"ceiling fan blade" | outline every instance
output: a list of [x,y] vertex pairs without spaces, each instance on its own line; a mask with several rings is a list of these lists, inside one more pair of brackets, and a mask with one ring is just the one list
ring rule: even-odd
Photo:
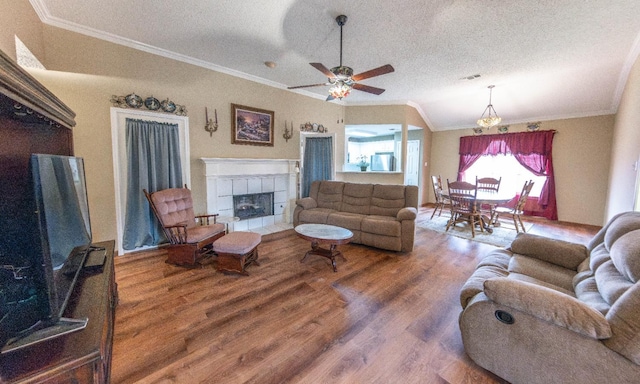
[[322,72],[326,76],[331,79],[335,78],[335,74],[334,74],[327,68],[322,64],[320,63],[310,63],[310,65]]
[[363,72],[359,74],[352,76],[352,80],[354,81],[358,81],[369,78],[389,73],[394,72],[394,68],[390,65],[388,64],[383,66]]
[[366,85],[355,83],[357,84],[353,84],[352,88],[357,90],[379,95],[386,91],[383,89]]
[[287,87],[287,89],[294,89],[310,87],[323,86],[327,85],[327,83],[317,83],[319,84],[315,84],[305,85],[297,86]]

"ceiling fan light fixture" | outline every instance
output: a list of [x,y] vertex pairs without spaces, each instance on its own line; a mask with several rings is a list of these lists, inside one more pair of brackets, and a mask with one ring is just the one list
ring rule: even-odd
[[333,84],[329,90],[329,93],[332,98],[337,99],[341,99],[349,95],[350,92],[352,88],[350,85],[345,82],[341,81],[338,81]]
[[[489,103],[482,114],[480,119],[477,120],[477,124],[482,127],[487,129],[499,124],[502,120],[502,118],[498,116],[492,104],[492,90],[495,86],[493,85],[488,86],[490,93]],[[485,114],[487,115],[485,118]]]

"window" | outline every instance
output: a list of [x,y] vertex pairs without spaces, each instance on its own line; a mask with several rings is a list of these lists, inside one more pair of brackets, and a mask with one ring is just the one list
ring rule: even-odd
[[500,188],[501,191],[511,191],[515,194],[520,193],[525,182],[529,180],[534,180],[534,185],[529,197],[539,197],[543,185],[546,179],[546,176],[537,176],[523,167],[511,154],[499,154],[494,156],[488,155],[482,156],[465,171],[463,180],[471,183],[475,183],[476,177],[492,177],[498,179],[502,177]]

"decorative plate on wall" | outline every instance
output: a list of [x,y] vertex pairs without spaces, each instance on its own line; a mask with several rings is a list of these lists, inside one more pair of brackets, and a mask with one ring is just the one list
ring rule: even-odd
[[168,98],[160,103],[162,110],[169,113],[173,113],[176,109],[176,105],[171,101]]
[[127,105],[132,108],[139,108],[143,105],[143,101],[142,98],[134,93],[133,93],[126,96],[125,99]]
[[144,103],[146,108],[153,111],[158,110],[160,107],[160,102],[155,98],[151,96],[151,97],[146,98]]
[[539,128],[541,123],[539,122],[535,122],[537,123],[528,123],[527,125],[527,129],[530,131],[537,131]]

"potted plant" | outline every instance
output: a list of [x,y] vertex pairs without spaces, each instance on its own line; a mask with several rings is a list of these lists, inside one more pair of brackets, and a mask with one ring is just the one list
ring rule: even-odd
[[357,158],[357,164],[360,168],[362,172],[366,171],[366,170],[369,165],[369,164],[366,159],[366,156],[362,155]]

